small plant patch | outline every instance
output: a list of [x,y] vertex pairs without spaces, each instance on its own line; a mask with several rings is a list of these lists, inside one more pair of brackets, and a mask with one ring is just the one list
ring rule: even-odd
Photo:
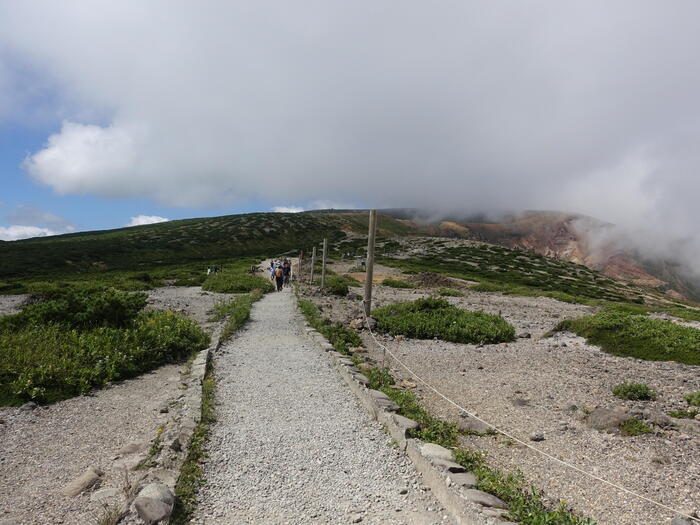
[[700,410],[694,409],[689,410],[676,410],[668,412],[668,415],[671,417],[681,419],[694,419],[696,415],[700,414]]
[[298,304],[302,312],[311,326],[326,337],[338,352],[346,355],[350,353],[349,348],[362,345],[362,341],[355,331],[350,329],[339,323],[330,321],[330,320],[321,316],[320,312],[313,302],[306,300],[299,300]]
[[689,405],[692,406],[700,406],[700,391],[698,391],[685,395],[684,398]]
[[630,418],[625,421],[620,427],[620,431],[622,435],[627,436],[635,436],[650,433],[653,431],[651,429],[647,424],[640,420],[635,418]]
[[221,272],[212,274],[208,276],[202,285],[203,290],[225,293],[247,293],[257,289],[265,293],[274,291],[274,287],[270,280],[260,276],[247,274],[237,271],[223,271]]
[[229,301],[216,304],[214,310],[214,315],[211,320],[217,321],[226,318],[227,320],[222,330],[220,338],[222,342],[228,339],[249,319],[252,306],[253,303],[262,298],[263,294],[260,290],[256,289],[249,294],[237,297]]
[[354,279],[355,278],[332,275],[325,278],[325,287],[327,291],[334,295],[341,296],[343,297],[348,295],[349,291],[349,286],[355,286],[360,284]]
[[389,278],[385,278],[381,283],[382,285],[395,288],[408,289],[412,289],[416,287],[413,284],[406,281],[395,279]]
[[377,330],[392,335],[402,335],[419,339],[428,339],[437,338],[447,341],[463,343],[488,344],[512,341],[515,339],[515,329],[500,316],[481,312],[474,312],[463,310],[452,305],[447,300],[440,298],[429,298],[391,305],[373,311],[373,315],[377,320]]
[[460,297],[464,296],[464,293],[458,290],[447,288],[442,288],[438,289],[438,291],[439,296],[448,297]]
[[623,383],[616,386],[612,389],[612,393],[618,398],[630,400],[655,400],[657,396],[655,391],[645,384],[639,383]]

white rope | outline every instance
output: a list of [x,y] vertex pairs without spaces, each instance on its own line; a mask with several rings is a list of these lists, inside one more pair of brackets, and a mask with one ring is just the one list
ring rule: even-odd
[[699,519],[630,490],[616,483],[607,480],[572,464],[558,458],[530,444],[501,429],[477,416],[442,393],[416,373],[388,349],[386,346],[379,342],[371,328],[366,315],[362,312],[365,318],[365,324],[372,338],[377,345],[382,348],[385,354],[387,353],[416,379],[446,401],[462,412],[486,425],[492,429],[518,443],[544,456],[591,478],[613,487],[621,491],[646,501],[667,510],[696,522],[700,523]]

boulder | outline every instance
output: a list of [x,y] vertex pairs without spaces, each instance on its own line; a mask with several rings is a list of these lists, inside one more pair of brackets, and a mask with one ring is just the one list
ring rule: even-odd
[[507,508],[507,504],[499,498],[491,494],[475,489],[467,489],[460,491],[463,498],[471,502],[487,507],[500,508],[504,509]]
[[486,432],[491,429],[489,426],[474,418],[466,414],[462,414],[461,420],[457,425],[461,432],[470,433],[475,433],[473,432],[482,433]]
[[358,318],[352,320],[349,325],[351,329],[357,330],[361,330],[364,326],[364,321],[362,318]]
[[454,461],[453,453],[449,450],[441,446],[434,443],[425,443],[420,447],[420,451],[422,455],[429,458],[440,459],[447,461]]
[[624,409],[611,409],[600,407],[596,407],[585,419],[587,425],[597,430],[612,432],[616,430],[630,417]]
[[442,470],[446,471],[450,473],[466,473],[467,469],[462,465],[450,460],[446,460],[441,458],[431,458],[431,463],[438,468]]
[[470,472],[462,472],[458,473],[452,473],[448,476],[451,481],[451,484],[468,489],[474,488],[477,484],[477,480],[474,474]]
[[31,411],[37,408],[38,405],[35,403],[30,401],[20,406],[19,409],[23,411]]
[[168,518],[172,512],[175,498],[174,494],[170,488],[164,484],[160,483],[150,483],[141,490],[134,501],[134,506],[140,518],[148,524],[156,523]]
[[63,488],[63,494],[68,497],[74,497],[92,488],[99,486],[102,480],[104,474],[101,470],[91,467],[89,467],[82,475],[72,481]]
[[392,417],[399,428],[403,430],[405,435],[406,431],[419,428],[419,424],[415,421],[409,418],[396,414],[395,413]]
[[96,491],[91,494],[90,499],[91,502],[103,502],[108,500],[114,498],[118,497],[122,492],[119,488],[109,487],[102,489]]
[[364,375],[359,373],[354,373],[356,374],[353,374],[354,379],[366,387],[369,383],[369,379]]

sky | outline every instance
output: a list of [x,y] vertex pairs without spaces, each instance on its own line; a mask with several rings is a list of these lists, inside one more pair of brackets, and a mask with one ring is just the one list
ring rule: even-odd
[[700,3],[695,0],[525,1],[414,0],[194,1],[66,1],[1,0],[0,5],[0,239],[139,224],[160,220],[259,211],[297,211],[316,208],[423,207],[468,214],[528,209],[559,210],[587,214],[639,233],[640,242],[682,239],[699,250],[700,140]]

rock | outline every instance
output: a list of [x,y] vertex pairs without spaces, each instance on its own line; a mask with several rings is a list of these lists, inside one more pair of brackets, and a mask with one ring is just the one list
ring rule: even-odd
[[504,501],[497,497],[482,491],[474,489],[466,489],[461,491],[461,494],[463,498],[471,502],[487,507],[506,509],[507,505]]
[[121,494],[121,490],[113,487],[109,487],[95,491],[90,497],[90,502],[101,502],[117,497]]
[[117,454],[124,455],[128,455],[144,451],[148,446],[146,442],[131,442],[123,447],[117,451]]
[[477,480],[474,474],[470,472],[459,472],[450,474],[449,479],[451,479],[451,483],[459,487],[463,487],[469,489],[476,487],[477,483]]
[[159,413],[169,413],[169,407],[167,406],[163,406],[159,409]]
[[358,381],[361,384],[365,386],[369,385],[369,380],[365,375],[358,373],[357,373],[353,375],[354,379]]
[[622,409],[610,409],[601,407],[597,407],[585,418],[586,422],[590,427],[600,431],[614,431],[618,429],[620,425],[628,419],[628,414]]
[[169,469],[159,468],[160,469],[155,469],[150,472],[150,477],[170,487],[174,487],[177,481],[179,474],[177,471]]
[[452,473],[466,473],[467,469],[463,466],[453,461],[440,458],[431,458],[431,463],[435,466],[442,470]]
[[168,518],[172,512],[174,503],[174,494],[170,488],[164,484],[160,483],[151,483],[144,487],[134,501],[134,506],[138,513],[140,518],[148,524],[151,524]]
[[369,390],[368,391],[369,395],[375,400],[380,401],[378,400],[383,400],[390,401],[390,398],[383,392],[377,390],[371,389]]
[[375,318],[369,317],[366,322],[365,325],[368,329],[373,330],[375,329],[377,322]]
[[352,320],[349,325],[351,329],[357,330],[361,330],[364,326],[364,321],[362,318],[358,318]]
[[368,371],[373,369],[374,367],[370,364],[366,362],[363,362],[358,365],[359,370],[364,371]]
[[650,423],[658,426],[662,428],[670,428],[675,426],[675,424],[671,418],[662,412],[647,409],[643,411],[642,416],[646,421]]
[[31,411],[37,408],[37,404],[33,402],[30,401],[20,406],[19,409],[23,411]]
[[454,461],[453,453],[449,450],[441,446],[434,443],[425,443],[420,447],[420,451],[423,456],[431,458],[440,459],[447,461]]
[[545,439],[544,435],[541,433],[533,433],[529,438],[531,441],[536,442],[544,441]]
[[393,418],[398,427],[404,430],[404,433],[409,430],[415,429],[419,429],[419,424],[415,421],[409,418],[397,414],[393,414]]
[[525,332],[523,333],[518,335],[518,338],[527,338],[527,339],[531,338],[531,334],[529,332]]
[[693,525],[693,523],[690,519],[679,517],[677,517],[672,520],[671,525]]
[[68,497],[73,497],[85,491],[98,486],[101,482],[103,474],[101,470],[91,467],[89,467],[82,475],[72,481],[62,489],[63,494]]
[[471,433],[475,432],[482,433],[489,431],[490,427],[484,423],[465,414],[462,414],[462,419],[457,425],[461,432]]
[[375,401],[379,406],[381,408],[387,411],[391,412],[395,412],[399,410],[400,408],[398,404],[397,404],[393,401],[389,399],[387,400],[379,399]]
[[414,382],[410,381],[403,379],[405,380],[401,380],[398,384],[399,387],[407,389],[412,389],[416,388],[417,384]]

